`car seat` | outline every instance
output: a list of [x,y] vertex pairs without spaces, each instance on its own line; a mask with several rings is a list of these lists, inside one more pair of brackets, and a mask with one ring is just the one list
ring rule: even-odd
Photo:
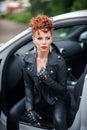
[[5,66],[3,70],[4,70],[2,80],[2,86],[1,95],[2,109],[6,116],[7,114],[13,105],[15,104],[24,97],[24,86],[22,72],[22,67],[20,62],[20,58],[17,56],[11,56],[9,62],[8,60],[6,64],[5,62]]

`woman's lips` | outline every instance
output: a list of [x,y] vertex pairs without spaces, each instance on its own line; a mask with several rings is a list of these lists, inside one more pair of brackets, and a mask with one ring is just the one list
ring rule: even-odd
[[45,49],[47,48],[47,46],[43,46],[40,48]]

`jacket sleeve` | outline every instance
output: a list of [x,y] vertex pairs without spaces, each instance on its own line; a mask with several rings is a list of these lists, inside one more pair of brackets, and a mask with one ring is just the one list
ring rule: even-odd
[[26,98],[25,103],[25,108],[26,110],[30,110],[33,109],[33,82],[29,75],[28,74],[26,70],[26,68],[23,68],[24,81],[25,89],[25,100]]
[[56,66],[56,71],[55,69],[56,76],[56,80],[53,80],[50,76],[49,74],[47,81],[46,79],[45,81],[43,82],[55,91],[60,94],[65,94],[66,93],[66,89],[67,85],[66,86],[67,76],[67,69],[66,64],[63,58],[62,57],[58,60],[58,64]]

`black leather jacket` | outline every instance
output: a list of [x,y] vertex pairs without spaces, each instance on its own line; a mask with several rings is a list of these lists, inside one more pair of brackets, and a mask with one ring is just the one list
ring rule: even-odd
[[66,93],[66,86],[67,72],[66,65],[64,60],[63,57],[62,57],[58,54],[52,51],[53,52],[49,53],[48,60],[46,68],[49,75],[50,75],[50,80],[49,78],[47,83],[39,83],[37,75],[36,64],[36,58],[37,54],[34,52],[30,53],[30,52],[25,55],[24,60],[24,65],[23,70],[24,76],[25,92],[26,99],[25,104],[26,109],[32,109],[34,105],[34,103],[38,103],[39,102],[41,98],[41,94],[48,104],[54,104],[57,99],[58,101],[58,98],[64,98],[64,96]]

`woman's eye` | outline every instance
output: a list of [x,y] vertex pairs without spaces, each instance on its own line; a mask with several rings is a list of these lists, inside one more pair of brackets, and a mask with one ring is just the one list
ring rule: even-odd
[[50,37],[46,37],[46,40],[50,40],[51,38]]
[[[46,37],[45,36],[45,40],[50,40],[52,38],[50,37]],[[44,38],[40,37],[37,37],[37,40],[43,40]]]
[[41,40],[42,40],[42,37],[39,37],[36,39]]

